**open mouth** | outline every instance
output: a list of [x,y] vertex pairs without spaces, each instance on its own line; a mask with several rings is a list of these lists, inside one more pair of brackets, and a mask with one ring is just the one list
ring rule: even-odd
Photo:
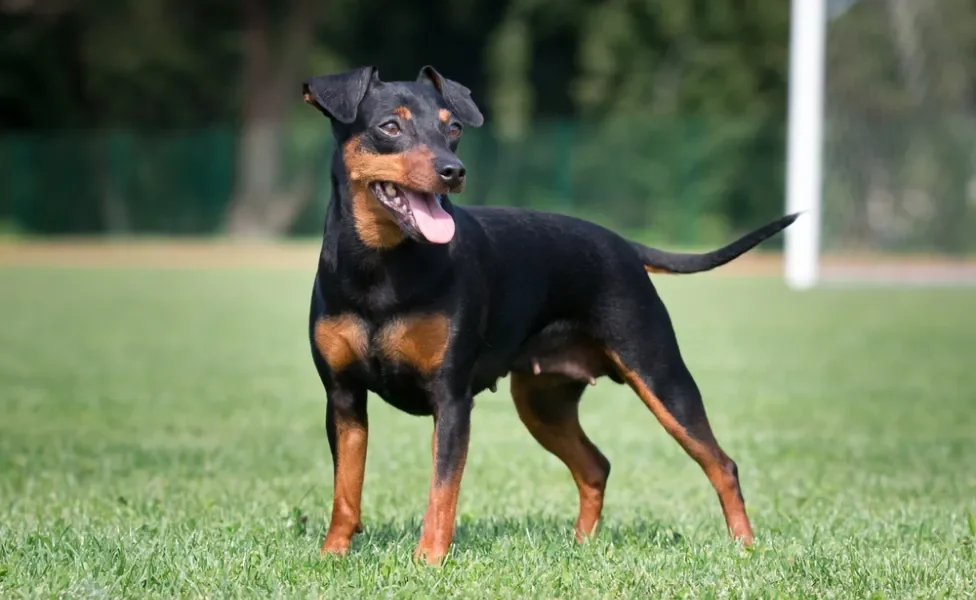
[[441,195],[417,191],[389,182],[374,182],[369,186],[377,199],[394,217],[405,232],[435,244],[446,244],[453,238],[455,231],[455,224],[451,215],[443,209]]

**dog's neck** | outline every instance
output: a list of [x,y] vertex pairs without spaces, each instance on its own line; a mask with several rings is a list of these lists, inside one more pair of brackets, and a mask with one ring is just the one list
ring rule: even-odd
[[388,314],[397,307],[414,305],[418,298],[432,298],[444,293],[451,288],[453,268],[448,245],[422,244],[407,238],[394,247],[386,249],[370,247],[361,240],[355,225],[351,194],[343,171],[335,170],[332,179],[332,193],[327,212],[319,265],[319,275],[327,277],[334,293],[339,294],[348,305],[356,307],[356,311],[364,316]]

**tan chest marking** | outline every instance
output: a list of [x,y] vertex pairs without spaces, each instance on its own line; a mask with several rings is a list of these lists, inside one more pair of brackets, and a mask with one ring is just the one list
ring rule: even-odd
[[426,315],[399,318],[384,326],[378,336],[379,351],[387,358],[396,362],[409,364],[424,374],[430,374],[442,365],[448,344],[450,331],[450,324],[448,318],[442,315]]
[[314,342],[320,354],[334,372],[340,372],[354,362],[364,360],[367,352],[368,339],[362,322],[353,315],[344,314],[321,319],[317,321],[314,330]]

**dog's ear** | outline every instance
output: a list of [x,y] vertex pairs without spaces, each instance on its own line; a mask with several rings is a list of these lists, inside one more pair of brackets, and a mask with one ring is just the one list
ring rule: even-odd
[[416,81],[429,83],[440,93],[447,103],[450,110],[459,120],[468,125],[479,127],[484,123],[484,117],[471,97],[471,91],[461,84],[446,78],[439,74],[433,67],[428,65],[422,68]]
[[312,77],[304,82],[302,88],[305,102],[313,105],[327,116],[345,124],[350,124],[356,119],[358,108],[371,82],[378,81],[378,72],[375,67],[369,66],[331,75]]

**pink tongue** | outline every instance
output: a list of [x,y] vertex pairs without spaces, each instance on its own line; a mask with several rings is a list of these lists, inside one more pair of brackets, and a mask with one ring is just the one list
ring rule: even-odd
[[430,242],[440,244],[445,244],[451,241],[455,232],[455,224],[452,217],[442,208],[432,194],[422,194],[414,191],[400,188],[406,198],[413,213],[417,228],[424,237]]

